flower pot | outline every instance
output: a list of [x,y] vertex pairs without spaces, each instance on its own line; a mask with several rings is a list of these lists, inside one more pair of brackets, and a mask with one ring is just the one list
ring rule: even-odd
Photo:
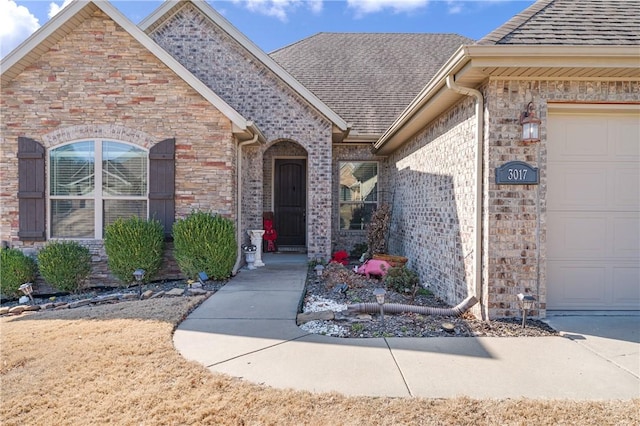
[[408,258],[401,256],[396,255],[380,254],[374,254],[373,259],[379,260],[383,260],[387,262],[393,267],[402,266],[406,264],[408,260]]

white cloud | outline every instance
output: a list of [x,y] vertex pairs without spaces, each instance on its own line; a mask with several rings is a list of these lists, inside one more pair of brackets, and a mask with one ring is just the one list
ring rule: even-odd
[[391,9],[394,13],[409,12],[424,7],[428,4],[429,0],[347,0],[348,6],[356,10],[356,15],[361,16],[367,14],[380,12],[386,9]]
[[274,17],[283,22],[288,21],[288,13],[303,5],[304,5],[314,13],[318,13],[322,11],[323,4],[323,0],[240,0],[231,0],[236,4],[243,4],[249,11],[260,13],[264,15]]
[[4,56],[16,47],[30,35],[40,27],[38,19],[24,6],[19,6],[12,0],[0,0],[0,56]]
[[458,14],[462,12],[463,10],[463,6],[459,1],[455,1],[449,0],[448,2],[447,0],[448,8],[448,13],[451,14]]
[[48,15],[49,19],[50,19],[58,13],[65,7],[70,4],[73,0],[64,0],[64,1],[61,6],[54,2],[49,3],[49,10]]

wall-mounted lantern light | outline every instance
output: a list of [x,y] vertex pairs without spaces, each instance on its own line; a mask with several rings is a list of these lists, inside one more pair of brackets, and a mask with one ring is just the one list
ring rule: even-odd
[[540,119],[536,117],[533,102],[529,102],[526,108],[526,110],[521,113],[520,119],[520,123],[522,126],[522,141],[525,143],[536,143],[540,141],[539,133],[541,121]]

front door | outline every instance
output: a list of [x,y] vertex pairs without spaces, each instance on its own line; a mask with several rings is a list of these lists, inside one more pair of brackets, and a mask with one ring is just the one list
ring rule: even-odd
[[278,235],[277,242],[278,246],[306,246],[305,236],[306,232],[306,159],[275,159],[274,188],[274,223]]

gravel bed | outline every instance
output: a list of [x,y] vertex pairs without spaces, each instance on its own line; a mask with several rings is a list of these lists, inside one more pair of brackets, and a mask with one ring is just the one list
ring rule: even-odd
[[[393,337],[454,337],[487,336],[494,337],[549,336],[559,334],[547,324],[539,320],[527,319],[525,328],[522,328],[522,318],[495,319],[489,322],[479,320],[469,313],[465,313],[461,317],[424,315],[414,313],[384,314],[384,323],[378,314],[357,314],[347,312],[346,305],[376,301],[373,290],[378,287],[384,287],[383,283],[375,278],[368,279],[354,273],[347,268],[328,267],[322,277],[318,279],[315,272],[310,268],[307,278],[303,312],[333,311],[335,318],[331,320],[314,320],[301,325],[303,329],[311,333],[350,338]],[[422,292],[412,300],[410,296],[387,290],[384,303],[395,303],[444,308],[451,307],[435,296]],[[341,291],[340,284],[347,283],[348,289]],[[444,323],[448,323],[450,330],[443,328]]]

